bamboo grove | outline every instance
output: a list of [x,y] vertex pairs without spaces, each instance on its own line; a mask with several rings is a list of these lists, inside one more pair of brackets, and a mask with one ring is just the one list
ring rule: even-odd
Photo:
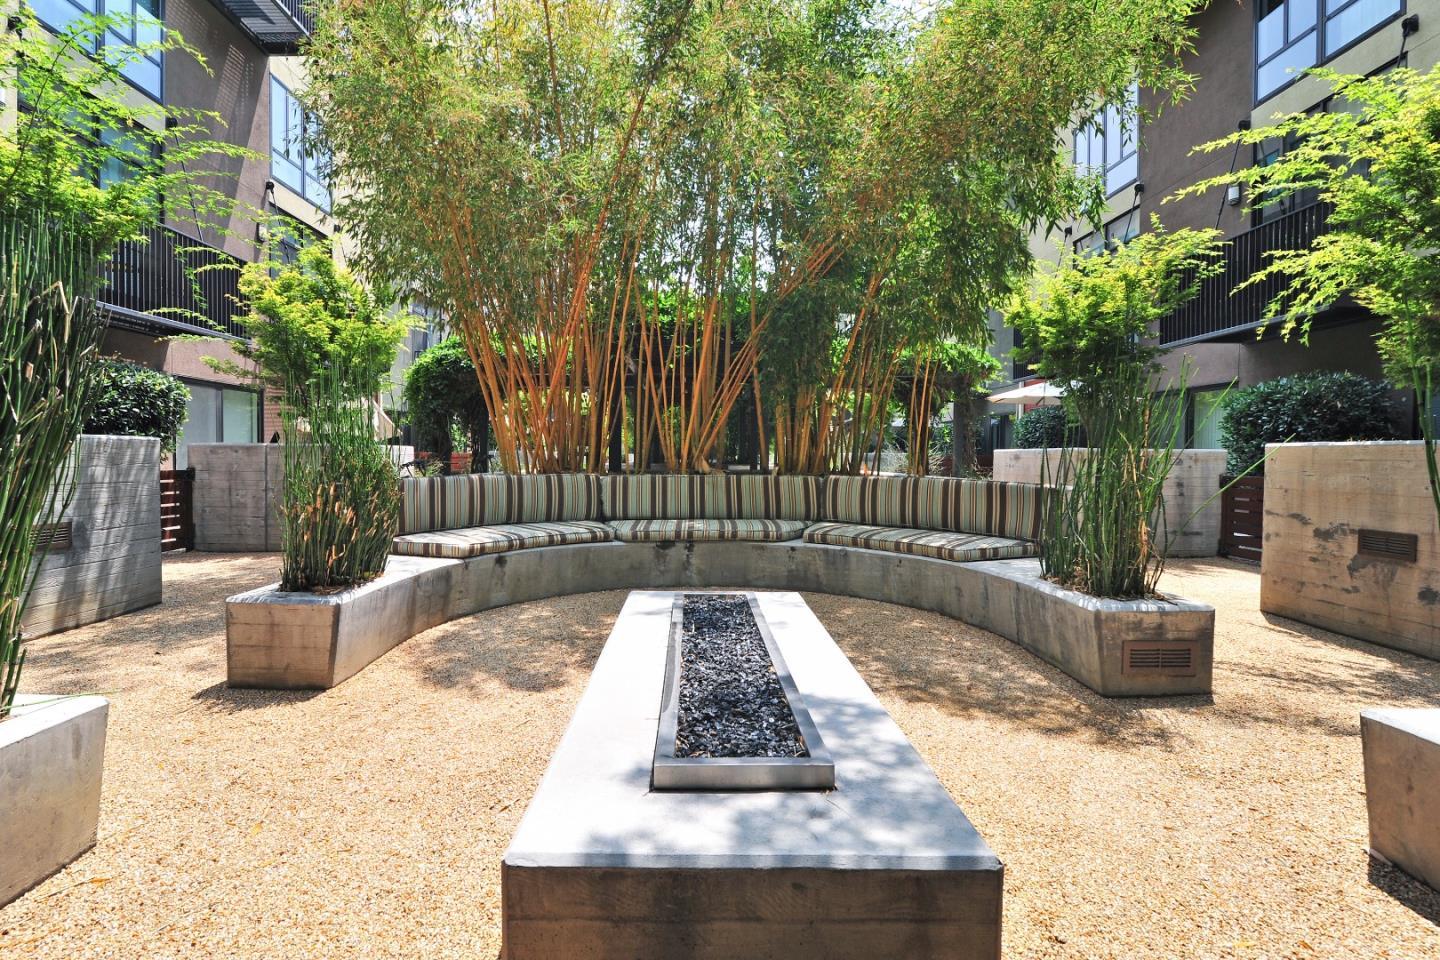
[[928,413],[951,346],[984,346],[987,315],[1030,271],[1027,237],[1034,227],[1098,206],[1100,190],[1061,159],[1054,136],[1074,115],[1113,100],[1135,80],[1180,94],[1189,80],[1174,66],[1191,39],[1186,17],[1197,1],[953,0],[925,12],[854,0],[333,0],[323,5],[310,53],[310,95],[342,189],[338,208],[363,272],[444,310],[473,360],[503,469],[515,471],[603,471],[627,462],[689,473],[713,470],[729,438],[744,427],[785,472],[855,471],[885,425],[892,400]]

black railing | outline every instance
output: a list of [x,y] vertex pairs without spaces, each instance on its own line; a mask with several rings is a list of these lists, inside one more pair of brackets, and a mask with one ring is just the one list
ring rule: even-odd
[[265,51],[272,54],[287,55],[296,53],[301,42],[313,32],[314,18],[310,0],[213,0],[219,7]]
[[247,336],[243,321],[246,312],[241,303],[238,284],[241,260],[164,226],[149,228],[146,242],[125,242],[108,264],[106,285],[98,300],[134,321],[168,325],[181,324],[201,330],[239,337]]
[[1224,257],[1224,270],[1202,283],[1198,296],[1159,322],[1160,344],[1168,345],[1183,341],[1211,338],[1252,328],[1264,319],[1267,307],[1288,282],[1283,277],[1274,277],[1237,291],[1237,287],[1267,264],[1267,251],[1306,248],[1327,229],[1327,221],[1332,208],[1327,204],[1315,203],[1279,217],[1236,236],[1226,243]]

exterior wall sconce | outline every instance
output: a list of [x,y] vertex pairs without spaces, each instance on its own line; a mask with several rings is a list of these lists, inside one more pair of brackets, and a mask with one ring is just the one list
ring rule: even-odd
[[1226,190],[1226,203],[1230,206],[1238,206],[1241,201],[1241,187],[1237,184],[1230,184]]

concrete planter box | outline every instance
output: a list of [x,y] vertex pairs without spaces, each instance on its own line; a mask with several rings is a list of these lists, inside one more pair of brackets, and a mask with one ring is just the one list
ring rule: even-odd
[[1361,712],[1361,726],[1371,853],[1396,866],[1435,889],[1440,890],[1440,709],[1378,709]]
[[[284,479],[284,451],[280,444],[220,444],[193,444],[188,447],[189,464],[195,471],[193,507],[197,550],[208,552],[274,552],[281,549],[281,529],[278,517],[278,506]],[[391,447],[397,465],[414,459],[414,447]]]
[[405,639],[450,619],[451,573],[458,569],[459,561],[390,556],[385,573],[376,580],[355,589],[324,595],[302,592],[281,592],[276,584],[232,597],[226,601],[227,645],[227,675],[229,686],[275,689],[328,689],[347,679]]
[[[1178,452],[1177,459],[1164,485],[1166,535],[1172,540],[1166,555],[1174,558],[1215,556],[1218,552],[1221,521],[1220,478],[1225,473],[1227,453],[1220,449],[1187,449]],[[1045,475],[1045,463],[1051,472],[1057,469],[1061,449],[1001,449],[994,452],[993,479],[997,481],[1039,483]],[[1074,452],[1083,455],[1083,449]]]
[[1163,696],[1210,693],[1213,655],[1214,608],[1181,601],[1104,601],[1059,588],[1041,578],[1037,560],[1009,560],[962,564],[916,556],[799,542],[763,543],[731,542],[604,543],[558,546],[458,560],[391,557],[385,577],[358,590],[329,597],[279,593],[271,587],[239,595],[226,602],[230,684],[271,688],[326,688],[342,681],[395,645],[434,625],[495,607],[575,593],[606,590],[725,587],[808,591],[864,598],[937,612],[1006,636],[1104,696]]
[[59,699],[31,695],[19,697],[11,717],[0,723],[0,838],[0,907],[15,899],[90,849],[96,841],[108,710],[107,700],[93,696]]
[[1440,534],[1429,488],[1422,442],[1369,442],[1283,444],[1266,446],[1261,610],[1433,659],[1440,659]]
[[78,458],[71,501],[60,519],[69,535],[63,547],[38,554],[40,569],[25,610],[22,629],[32,637],[102,621],[162,602],[160,493],[159,482],[160,444],[154,437],[81,436],[73,455]]

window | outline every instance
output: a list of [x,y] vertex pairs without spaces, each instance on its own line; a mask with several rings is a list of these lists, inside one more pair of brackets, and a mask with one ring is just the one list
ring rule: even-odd
[[[135,47],[156,44],[164,39],[162,0],[30,0],[31,7],[43,23],[56,32],[64,31],[77,23],[78,18],[88,15],[104,15],[115,20],[106,29],[101,43],[108,46]],[[163,101],[163,52],[152,49],[122,67],[121,73],[135,87],[158,101]]]
[[1103,175],[1107,195],[1112,195],[1138,179],[1138,161],[1135,138],[1138,121],[1138,85],[1132,84],[1127,92],[1125,104],[1108,106],[1074,131],[1074,160],[1076,168],[1084,175]]
[[1298,72],[1326,61],[1402,12],[1403,0],[1263,0],[1256,6],[1259,17],[1256,28],[1256,102],[1262,101],[1294,81]]
[[1137,236],[1140,231],[1140,216],[1138,210],[1132,210],[1109,221],[1103,228],[1089,232],[1074,243],[1074,249],[1077,256],[1089,256],[1104,250],[1112,250]]
[[301,103],[278,78],[271,77],[271,134],[273,178],[322,210],[328,211],[331,203],[330,192],[325,180],[329,164],[329,156],[314,145],[315,119],[305,112]]
[[187,381],[191,396],[187,409],[187,417],[182,426],[175,456],[177,469],[185,469],[188,465],[188,446],[193,443],[252,443],[258,441],[260,417],[260,397],[255,391]]
[[1226,390],[1213,388],[1193,391],[1191,395],[1191,406],[1190,447],[1196,449],[1222,449],[1220,425],[1223,411],[1220,403],[1226,395]]

